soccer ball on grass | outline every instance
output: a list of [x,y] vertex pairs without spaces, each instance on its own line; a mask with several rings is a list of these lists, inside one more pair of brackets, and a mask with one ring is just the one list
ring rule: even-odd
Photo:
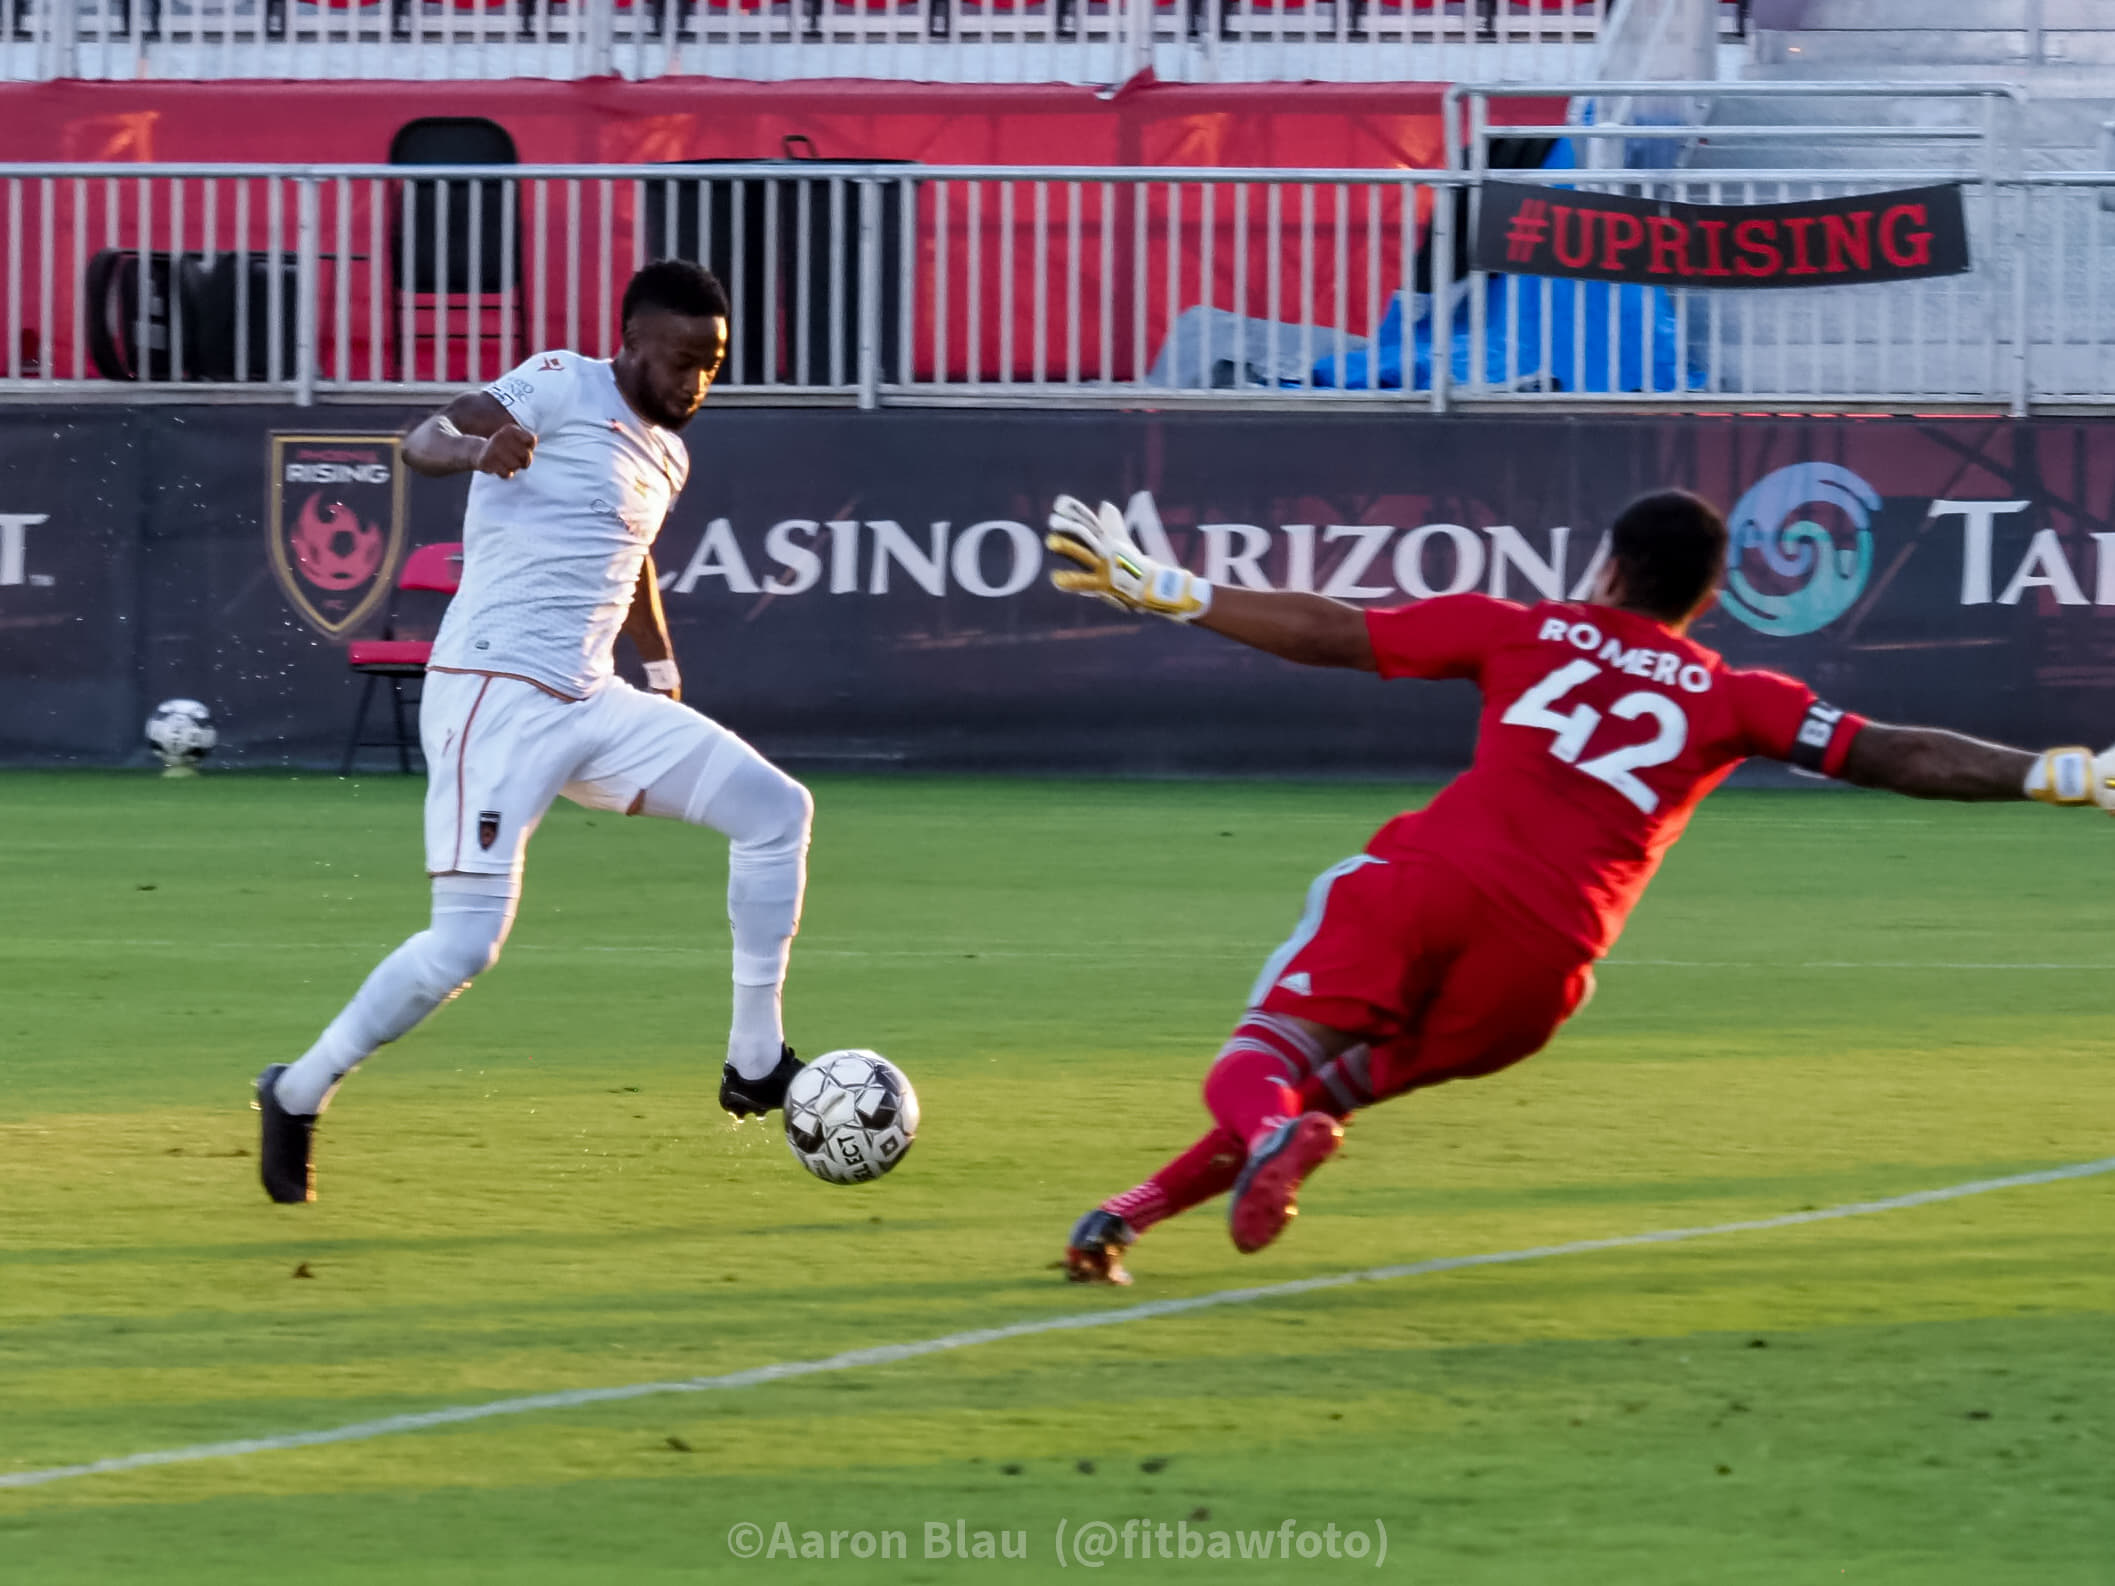
[[831,1183],[857,1183],[878,1178],[892,1170],[909,1150],[919,1129],[919,1103],[914,1089],[900,1069],[876,1052],[853,1048],[827,1053],[804,1067],[790,1082],[784,1105],[786,1136],[793,1155],[810,1173]]
[[148,743],[158,754],[164,767],[164,775],[177,777],[196,775],[196,766],[217,743],[217,733],[206,706],[193,698],[166,700],[156,708],[146,723],[145,734]]

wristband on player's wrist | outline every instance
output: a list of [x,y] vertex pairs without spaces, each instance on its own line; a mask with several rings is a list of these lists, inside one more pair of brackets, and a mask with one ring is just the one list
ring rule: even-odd
[[1207,579],[1182,567],[1157,564],[1145,590],[1147,609],[1181,623],[1193,622],[1207,613],[1212,605],[1214,587]]
[[2067,747],[2047,750],[2037,756],[2027,770],[2023,786],[2025,797],[2061,806],[2091,802],[2090,780],[2093,760],[2090,752],[2082,748]]
[[2097,771],[2096,758],[2091,750],[2081,746],[2065,746],[2044,751],[2030,764],[2021,789],[2027,798],[2059,806],[2093,805],[2097,802],[2094,781]]
[[680,686],[680,672],[674,659],[647,660],[644,664],[644,672],[649,688],[657,692],[672,692]]

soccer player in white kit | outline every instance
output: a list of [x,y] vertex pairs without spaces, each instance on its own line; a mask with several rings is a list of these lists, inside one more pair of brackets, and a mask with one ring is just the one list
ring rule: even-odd
[[[537,355],[491,386],[461,395],[410,433],[404,460],[428,476],[474,471],[465,519],[463,577],[435,640],[420,717],[428,771],[424,834],[432,889],[432,922],[383,961],[304,1057],[265,1068],[257,1082],[263,1187],[279,1203],[313,1200],[313,1125],[339,1081],[380,1045],[401,1037],[495,962],[517,911],[527,841],[556,795],[595,810],[662,816],[715,829],[730,838],[728,908],[733,938],[733,1016],[719,1101],[738,1117],[779,1107],[799,1063],[782,1035],[780,993],[803,896],[812,807],[808,792],[729,730],[683,704],[650,548],[688,474],[688,455],[677,433],[699,409],[728,345],[728,302],[712,274],[686,261],[658,261],[637,272],[623,294],[621,352],[608,362],[561,350]],[[637,690],[614,674],[611,653],[620,629],[637,646],[652,691]]]

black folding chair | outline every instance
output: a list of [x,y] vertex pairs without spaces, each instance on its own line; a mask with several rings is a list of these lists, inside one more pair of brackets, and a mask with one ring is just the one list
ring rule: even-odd
[[[516,201],[510,221],[506,179],[407,180],[392,194],[390,255],[397,321],[389,337],[390,358],[400,378],[414,377],[419,343],[435,343],[437,369],[447,361],[447,343],[468,339],[471,314],[513,313],[520,358],[533,351],[527,340],[521,212]],[[388,162],[394,165],[514,165],[520,163],[513,139],[502,126],[484,117],[427,117],[406,123],[392,139]],[[442,305],[461,316],[462,331],[451,328],[444,339],[433,328]],[[406,348],[402,328],[408,300],[412,333]],[[471,380],[487,378],[485,370],[469,370]],[[440,242],[443,216],[446,222],[445,251]]]

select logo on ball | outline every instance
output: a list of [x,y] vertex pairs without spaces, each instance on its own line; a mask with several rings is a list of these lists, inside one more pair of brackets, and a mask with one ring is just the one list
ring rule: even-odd
[[330,639],[344,638],[382,606],[401,559],[405,537],[405,474],[398,457],[398,436],[370,434],[273,434],[270,439],[267,527],[268,554],[283,593],[303,619]]

